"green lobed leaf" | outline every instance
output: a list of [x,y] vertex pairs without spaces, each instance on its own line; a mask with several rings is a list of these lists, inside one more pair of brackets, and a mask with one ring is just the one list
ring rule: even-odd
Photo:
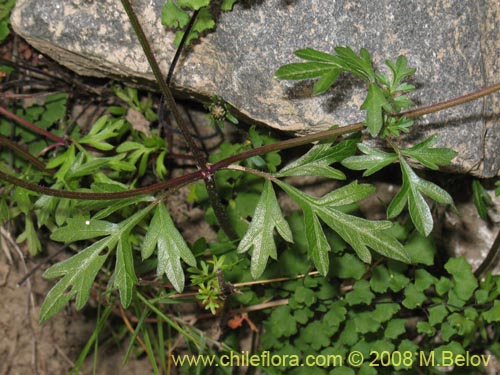
[[353,290],[347,293],[345,297],[345,301],[350,305],[365,304],[370,305],[375,296],[370,290],[370,285],[368,281],[364,280],[359,280],[354,283]]
[[[76,294],[76,309],[81,309],[88,299],[92,283],[107,257],[118,243],[121,247],[117,259],[117,272],[118,280],[114,281],[114,286],[118,286],[123,305],[129,305],[131,297],[132,288],[130,281],[134,281],[133,268],[130,263],[131,255],[126,253],[130,244],[122,241],[128,240],[128,234],[155,206],[150,204],[120,223],[116,224],[101,220],[78,218],[68,218],[66,226],[55,230],[52,234],[51,238],[58,241],[63,241],[67,243],[85,239],[89,239],[102,236],[107,236],[96,242],[72,257],[49,268],[43,276],[48,279],[63,277],[51,290],[44,301],[40,315],[40,320],[45,321],[60,310]],[[103,253],[107,247],[107,252]]]
[[294,52],[296,56],[305,60],[311,61],[322,62],[326,62],[330,63],[335,64],[337,63],[337,59],[333,55],[311,48],[304,48],[306,49],[301,49]]
[[365,100],[362,104],[360,108],[367,111],[366,118],[365,122],[369,132],[372,137],[376,137],[380,132],[382,128],[383,124],[383,108],[388,106],[388,101],[384,93],[380,87],[375,83],[370,83],[368,88],[368,92],[367,96]]
[[143,241],[141,250],[142,258],[146,259],[150,257],[155,249],[158,248],[158,257],[157,274],[160,276],[165,274],[174,287],[179,293],[183,291],[185,279],[184,272],[180,260],[182,260],[192,267],[196,267],[196,260],[184,239],[173,222],[164,203],[160,202],[156,206],[155,212],[149,226],[148,231]]
[[340,46],[335,48],[336,56],[336,61],[341,67],[355,75],[369,82],[375,82],[375,75],[371,61],[371,57],[369,53],[366,49],[362,48],[360,51],[359,57],[349,46]]
[[483,220],[488,220],[488,207],[493,205],[492,199],[488,193],[481,184],[479,180],[475,179],[472,182],[473,194],[473,198],[474,204],[479,215]]
[[[371,263],[371,255],[367,247],[369,247],[383,255],[404,262],[410,262],[410,259],[401,243],[395,239],[391,233],[387,231],[393,224],[387,221],[371,221],[350,215],[342,212],[335,208],[335,201],[328,199],[328,205],[322,204],[322,198],[314,198],[309,196],[297,189],[281,181],[277,180],[276,182],[292,199],[296,201],[305,213],[311,211],[314,215],[307,215],[310,221],[315,214],[332,229],[355,250],[359,258],[367,263]],[[315,228],[314,224],[306,223],[306,227]]]
[[203,7],[207,6],[210,4],[210,0],[177,0],[177,5],[184,8],[188,8],[194,10],[198,10]]
[[327,194],[317,199],[316,201],[318,205],[328,207],[332,206],[335,207],[339,207],[352,204],[360,201],[366,198],[375,192],[376,188],[372,185],[366,184],[360,184],[356,181],[342,187],[338,188]]
[[163,24],[169,27],[176,28],[183,28],[189,23],[190,17],[189,13],[183,10],[179,7],[171,0],[167,0],[164,5],[162,11],[162,24]]
[[328,253],[331,249],[331,248],[327,240],[318,218],[314,212],[307,206],[303,208],[305,230],[308,246],[308,252],[317,270],[324,276],[328,273],[329,267],[329,260]]
[[340,171],[329,167],[329,165],[342,160],[349,156],[354,154],[357,140],[349,139],[334,145],[327,143],[313,146],[308,152],[296,160],[282,168],[276,175],[277,177],[296,176],[323,176],[338,179],[345,179],[345,175]]
[[67,243],[99,237],[113,235],[119,232],[120,226],[117,224],[102,220],[79,218],[68,218],[66,226],[54,230],[50,237],[52,240]]
[[332,63],[315,61],[313,62],[291,63],[280,67],[275,73],[275,77],[282,80],[300,80],[316,78],[320,77],[326,74],[339,74],[339,70],[337,65]]
[[458,297],[464,301],[469,300],[478,286],[478,282],[474,275],[472,271],[472,266],[462,257],[455,258],[450,258],[445,265],[445,269],[453,276],[454,284],[453,289]]
[[431,236],[426,237],[417,231],[411,234],[409,239],[407,243],[405,244],[405,248],[409,255],[412,260],[412,264],[422,264],[430,266],[434,264],[434,259],[436,252],[436,246]]
[[65,261],[55,264],[44,272],[43,277],[49,279],[63,277],[48,293],[41,307],[39,320],[43,322],[47,320],[58,312],[76,295],[76,308],[80,309],[84,306],[88,299],[90,294],[90,290],[97,274],[106,260],[110,252],[103,253],[104,249],[110,246],[113,241],[113,237],[106,237],[91,245]]
[[131,245],[130,243],[128,234],[124,234],[119,240],[117,248],[114,281],[114,286],[118,289],[122,306],[126,308],[129,306],[132,300],[133,292],[133,288],[138,282],[138,280],[134,270],[134,264]]
[[117,136],[118,136],[120,130],[126,125],[124,119],[110,119],[106,116],[102,116],[101,118],[96,121],[88,134],[80,139],[78,143],[88,144],[97,149],[103,151],[109,151],[115,147],[106,141]]
[[406,287],[405,292],[405,298],[402,302],[403,306],[404,306],[409,309],[414,309],[420,306],[424,303],[427,298],[423,292],[417,289],[415,285],[414,284],[410,284]]
[[500,320],[500,300],[495,300],[492,308],[484,312],[483,313],[482,315],[486,322],[490,323],[495,322],[499,322]]
[[386,64],[390,69],[393,76],[391,88],[391,92],[404,91],[412,90],[407,86],[411,85],[403,86],[402,87],[401,82],[405,79],[411,76],[416,72],[416,68],[408,68],[408,61],[406,57],[402,55],[399,55],[395,63],[389,60],[386,60]]
[[313,87],[313,94],[315,95],[319,95],[327,91],[336,81],[341,72],[340,70],[332,70],[322,75],[316,82]]
[[360,151],[366,155],[355,156],[351,156],[344,159],[341,164],[346,167],[353,170],[365,170],[362,176],[369,176],[385,167],[395,162],[398,158],[395,153],[387,153],[370,146],[360,143],[357,146]]
[[252,249],[251,274],[256,280],[263,272],[267,264],[268,258],[277,259],[276,245],[273,236],[274,228],[276,228],[281,237],[289,242],[293,242],[292,234],[289,226],[283,217],[274,190],[270,181],[266,180],[264,184],[263,191],[256,208],[250,225],[247,232],[243,237],[238,247],[237,252],[242,253]]
[[238,0],[224,0],[222,1],[221,10],[224,11],[231,11],[234,5]]
[[399,151],[404,155],[413,158],[424,166],[430,169],[435,170],[439,169],[439,166],[449,165],[452,159],[457,156],[457,153],[451,149],[447,148],[440,148],[432,147],[437,143],[438,135],[434,133],[434,135],[410,148],[402,149]]
[[429,316],[428,320],[430,325],[433,326],[443,322],[446,317],[448,316],[449,312],[445,305],[444,304],[440,304],[440,305],[430,307],[428,310]]
[[408,202],[410,216],[417,230],[423,235],[428,236],[432,230],[433,226],[433,219],[429,207],[421,194],[422,193],[439,203],[446,204],[453,204],[451,196],[444,190],[436,185],[417,176],[413,170],[401,156],[400,162],[403,178],[403,183],[401,189],[391,202],[387,210],[387,214],[389,218],[393,218],[399,215]]

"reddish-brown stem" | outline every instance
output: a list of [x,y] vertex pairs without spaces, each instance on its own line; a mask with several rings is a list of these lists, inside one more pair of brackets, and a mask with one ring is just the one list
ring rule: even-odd
[[20,117],[9,111],[1,106],[0,107],[0,113],[13,120],[36,133],[40,134],[53,141],[60,145],[67,145],[67,141],[64,139],[55,135],[48,131],[39,127]]
[[[117,199],[146,194],[151,194],[166,189],[176,187],[190,183],[202,178],[203,171],[197,171],[166,181],[145,187],[117,193],[103,193],[77,192],[65,191],[43,187],[14,177],[0,171],[0,178],[5,180],[15,185],[43,194],[66,198],[85,199],[96,200]],[[210,166],[210,171],[213,175],[217,170],[225,168],[234,163],[250,157],[265,154],[269,152],[282,150],[309,144],[314,142],[330,140],[342,135],[361,131],[365,127],[363,123],[356,123],[350,125],[283,141],[253,149],[224,159]],[[490,94],[496,91],[500,90],[500,82],[478,91],[453,99],[401,114],[409,118],[414,118],[439,111],[444,109],[471,101]]]
[[45,164],[43,163],[35,157],[28,152],[23,149],[15,143],[11,141],[7,138],[0,135],[0,145],[2,145],[8,148],[28,161],[33,165],[39,169],[46,172],[51,173],[51,171],[47,170],[46,171]]
[[90,200],[106,200],[121,199],[135,196],[151,194],[171,188],[176,188],[195,181],[202,178],[201,171],[194,172],[172,179],[144,187],[120,192],[110,193],[79,192],[75,191],[68,191],[49,188],[20,179],[0,171],[0,178],[15,185],[41,194],[63,198]]
[[440,102],[435,104],[401,113],[400,116],[404,116],[409,119],[413,119],[429,114],[441,111],[450,108],[472,101],[476,100],[480,98],[491,94],[495,92],[500,90],[500,82],[491,85],[484,88],[468,94],[448,100]]

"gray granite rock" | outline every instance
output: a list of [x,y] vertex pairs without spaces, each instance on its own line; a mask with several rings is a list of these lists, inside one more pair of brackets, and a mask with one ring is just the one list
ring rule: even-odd
[[[411,65],[418,68],[414,83],[420,88],[413,97],[420,106],[467,93],[500,79],[500,27],[500,5],[497,1],[479,0],[358,1],[346,0],[268,0],[264,1],[243,1],[234,10],[221,16],[216,31],[188,50],[177,68],[174,84],[179,93],[203,100],[214,94],[221,96],[247,118],[281,130],[301,134],[323,130],[334,124],[344,125],[361,119],[362,85],[357,80],[345,79],[320,97],[311,97],[311,82],[276,81],[272,75],[279,66],[296,60],[292,54],[297,49],[311,47],[328,52],[338,45],[348,45],[357,50],[363,47],[369,50],[378,69],[383,70],[385,58],[395,59],[400,54],[406,54]],[[18,0],[12,16],[12,24],[16,31],[38,49],[81,74],[152,80],[152,75],[135,36],[118,0]],[[486,177],[497,175],[500,169],[500,95],[495,96],[421,119],[418,128],[407,140],[414,141],[428,133],[438,131],[441,135],[441,144],[455,149],[461,155],[455,160],[454,170]],[[135,7],[162,67],[165,72],[174,52],[172,44],[173,34],[160,25],[160,17],[163,0],[135,0]]]

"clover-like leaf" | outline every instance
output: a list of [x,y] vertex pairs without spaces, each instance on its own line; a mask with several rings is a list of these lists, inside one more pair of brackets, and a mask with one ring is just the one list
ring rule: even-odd
[[267,264],[268,258],[277,259],[277,254],[276,245],[273,236],[274,228],[276,228],[281,237],[289,242],[293,242],[292,234],[289,226],[282,214],[273,188],[271,182],[266,181],[250,225],[247,232],[243,237],[238,247],[238,252],[242,253],[252,249],[251,268],[252,277],[256,279],[262,274]]
[[184,272],[180,261],[181,259],[191,266],[196,267],[196,260],[184,239],[173,222],[164,203],[162,202],[157,204],[155,212],[149,226],[148,231],[144,239],[141,251],[143,260],[149,258],[155,249],[158,248],[158,259],[157,274],[161,275],[165,274],[174,287],[179,293],[183,291],[185,281]]
[[298,176],[321,176],[330,178],[343,180],[346,178],[343,172],[333,168],[329,165],[344,159],[349,156],[354,154],[357,141],[353,139],[348,139],[334,146],[331,144],[321,144],[313,146],[308,152],[298,159],[281,169],[276,175],[277,177]]

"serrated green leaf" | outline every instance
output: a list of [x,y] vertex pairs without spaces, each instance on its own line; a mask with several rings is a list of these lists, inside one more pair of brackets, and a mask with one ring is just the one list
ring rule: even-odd
[[161,276],[165,274],[174,287],[179,293],[183,291],[185,279],[184,272],[180,260],[182,260],[192,267],[196,267],[196,260],[184,239],[173,222],[164,203],[160,202],[156,206],[155,212],[149,226],[148,231],[144,239],[141,250],[142,258],[147,260],[151,255],[156,247],[158,250],[158,257],[157,274]]
[[274,228],[276,228],[281,237],[289,242],[293,242],[291,231],[281,212],[274,190],[270,181],[266,180],[262,193],[254,213],[250,226],[240,242],[237,251],[242,253],[252,249],[251,273],[256,280],[263,272],[267,264],[268,258],[277,259],[276,247],[273,235]]
[[316,200],[317,204],[327,207],[333,206],[334,207],[339,207],[352,204],[360,201],[366,198],[375,192],[376,188],[372,185],[366,184],[359,184],[355,181],[347,185],[334,190],[331,192],[321,197]]
[[315,95],[319,95],[327,91],[336,81],[341,72],[340,69],[338,70],[332,70],[322,75],[315,83],[313,87],[313,94]]
[[321,62],[325,62],[329,63],[336,64],[336,58],[332,55],[331,54],[320,51],[310,48],[306,48],[304,49],[296,50],[294,53],[296,56],[305,60],[312,61]]
[[335,48],[336,56],[336,60],[339,65],[346,70],[359,77],[369,82],[375,82],[375,73],[374,73],[371,61],[371,57],[369,53],[366,49],[362,48],[360,52],[359,56],[349,47],[340,46]]
[[408,61],[406,57],[401,54],[397,59],[395,64],[391,60],[386,60],[386,64],[390,69],[393,76],[391,88],[391,92],[405,91],[407,90],[403,90],[406,86],[400,84],[404,79],[409,77],[416,72],[416,68],[408,68]]
[[403,184],[400,191],[391,202],[387,210],[387,214],[389,218],[396,217],[403,209],[407,202],[410,216],[417,230],[423,235],[428,236],[432,230],[433,226],[433,219],[429,207],[421,194],[421,192],[428,196],[439,203],[448,204],[452,204],[453,202],[451,197],[447,192],[436,185],[417,176],[416,174],[403,158],[399,158],[403,177]]
[[390,320],[396,313],[400,311],[401,307],[400,304],[396,303],[384,302],[386,303],[381,303],[376,305],[375,310],[370,312],[371,316],[375,321],[379,323],[383,323]]
[[295,292],[292,297],[297,303],[302,304],[309,307],[310,306],[315,303],[317,299],[315,293],[312,289],[307,288],[303,286],[300,286],[296,288]]
[[[91,287],[94,280],[109,254],[120,241],[128,240],[128,233],[136,225],[153,209],[154,205],[149,205],[134,214],[119,224],[116,224],[101,220],[78,218],[68,219],[66,226],[55,230],[51,238],[58,241],[71,242],[103,236],[107,236],[96,242],[72,257],[49,268],[43,276],[48,279],[63,277],[51,290],[44,301],[40,315],[40,320],[45,321],[60,310],[76,294],[76,308],[81,309],[88,299]],[[124,281],[122,277],[133,278],[131,274],[130,260],[124,253],[130,245],[122,242],[121,247],[122,254],[117,255],[117,264],[119,276],[118,284],[120,288],[120,296],[125,298],[121,304],[130,303],[131,293],[129,280]],[[103,253],[105,248],[109,250]]]
[[417,269],[415,272],[415,279],[414,283],[417,290],[422,291],[422,292],[429,288],[432,284],[433,286],[437,280],[436,278],[424,269],[420,268],[422,269]]
[[384,93],[376,83],[370,83],[368,88],[368,92],[367,96],[365,100],[362,104],[360,108],[367,111],[366,118],[366,125],[371,136],[376,137],[380,132],[382,128],[383,122],[383,108],[388,106],[388,101]]
[[25,241],[28,248],[28,251],[31,256],[34,256],[41,252],[42,246],[39,239],[36,231],[34,225],[33,221],[30,215],[25,215],[25,228],[23,232],[16,238],[16,243],[21,243]]
[[[371,221],[350,215],[342,212],[334,208],[334,202],[328,199],[329,204],[328,206],[321,204],[321,198],[314,198],[309,196],[297,189],[277,179],[276,183],[294,200],[299,204],[304,212],[311,211],[316,215],[332,229],[355,250],[359,258],[367,263],[371,262],[371,255],[367,247],[369,247],[383,255],[404,262],[409,262],[410,260],[403,247],[387,230],[391,227],[392,223],[385,221]],[[315,228],[312,224],[310,228]]]
[[457,153],[451,149],[447,148],[443,148],[431,147],[436,144],[438,137],[436,134],[417,144],[413,147],[400,150],[401,154],[413,158],[424,166],[430,169],[435,170],[439,169],[439,166],[449,165],[452,159],[457,156]]
[[68,218],[66,226],[56,229],[51,235],[51,240],[67,243],[99,237],[113,235],[119,232],[120,226],[117,224],[102,220],[78,218]]
[[334,72],[338,72],[338,67],[334,64],[326,62],[303,62],[301,63],[291,63],[283,66],[276,70],[275,75],[276,79],[287,80],[300,80],[316,78],[320,77],[326,74],[331,74]]
[[493,205],[492,199],[488,193],[481,184],[479,180],[475,179],[472,182],[473,194],[473,198],[474,204],[479,215],[483,220],[488,220],[488,207]]
[[304,207],[303,211],[304,217],[305,232],[307,240],[309,253],[317,270],[324,276],[328,273],[329,267],[329,260],[328,253],[331,249],[331,248],[326,238],[317,216],[309,207]]
[[88,299],[90,294],[90,290],[97,274],[103,265],[109,255],[109,251],[103,254],[104,249],[112,243],[113,237],[106,237],[93,244],[65,261],[55,264],[44,272],[43,277],[47,279],[51,279],[59,277],[63,277],[48,293],[42,306],[40,312],[40,321],[44,322],[61,310],[69,301],[72,297],[76,295],[76,308],[80,309],[84,306]]
[[114,280],[114,286],[118,289],[122,306],[126,308],[129,306],[132,300],[133,292],[133,288],[138,282],[138,280],[134,270],[134,265],[132,251],[128,236],[128,234],[124,234],[120,239],[118,243],[117,249],[115,269]]
[[311,348],[317,351],[324,347],[327,347],[330,343],[330,335],[328,335],[328,330],[321,321],[313,321],[301,330],[301,336],[306,343],[310,344]]
[[361,143],[356,147],[366,155],[356,156],[351,156],[344,159],[341,164],[346,167],[353,170],[365,170],[362,176],[368,176],[395,162],[398,158],[395,153],[387,153]]
[[309,151],[298,159],[287,165],[276,174],[277,177],[314,175],[318,176],[322,176],[325,171],[327,173],[327,177],[339,179],[345,179],[345,175],[341,172],[332,168],[327,170],[328,166],[334,163],[344,159],[349,156],[354,154],[357,141],[353,139],[349,139],[339,143],[336,145],[328,144],[321,144],[313,146]]

